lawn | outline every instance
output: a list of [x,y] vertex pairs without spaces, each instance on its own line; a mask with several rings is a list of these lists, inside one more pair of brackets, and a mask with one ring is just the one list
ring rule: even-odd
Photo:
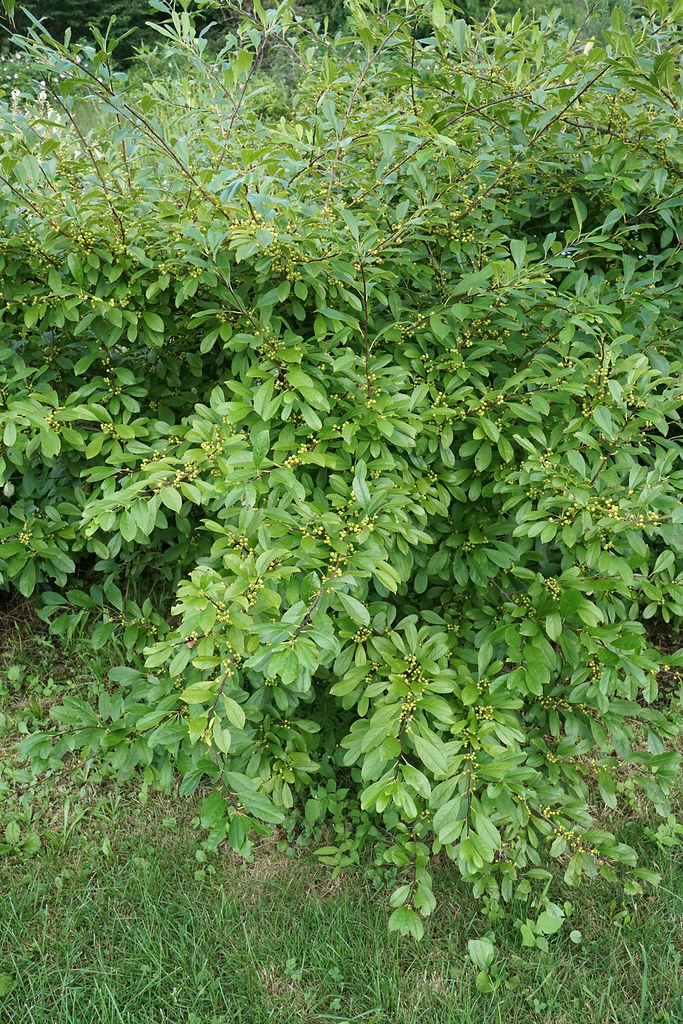
[[[224,850],[206,854],[197,815],[199,802],[97,779],[96,770],[78,767],[67,777],[37,782],[16,760],[17,738],[39,720],[62,690],[97,688],[107,660],[83,640],[63,652],[22,623],[20,633],[6,616],[0,676],[2,828],[16,821],[23,839],[32,832],[40,837],[40,849],[13,847],[0,859],[0,1020],[20,1024],[226,1024],[272,1022],[280,1024],[364,1021],[376,1024],[527,1024],[634,1024],[683,1022],[683,859],[680,845],[662,849],[652,838],[652,823],[634,809],[632,819],[612,818],[608,824],[639,849],[644,863],[662,872],[662,885],[633,898],[600,880],[568,891],[559,878],[550,887],[556,900],[571,899],[570,926],[550,938],[548,952],[524,947],[514,921],[526,913],[521,904],[504,920],[488,915],[446,862],[436,870],[437,908],[420,945],[387,932],[386,891],[370,868],[335,877],[305,852],[290,856],[277,835],[259,845],[249,865]],[[493,996],[475,990],[476,969],[467,956],[467,939],[492,936],[498,947],[497,971],[505,981]],[[569,941],[570,928],[582,935],[577,943]]]

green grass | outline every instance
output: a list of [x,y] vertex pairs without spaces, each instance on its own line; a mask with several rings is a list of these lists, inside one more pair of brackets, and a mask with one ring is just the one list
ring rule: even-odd
[[[353,1021],[461,1024],[540,1021],[555,1024],[593,1024],[683,1020],[681,985],[683,902],[681,864],[665,867],[664,887],[628,910],[609,887],[599,884],[575,896],[572,922],[585,935],[581,946],[572,946],[565,934],[554,938],[548,953],[522,949],[514,927],[496,925],[502,968],[520,980],[519,989],[486,996],[475,991],[475,970],[465,957],[466,937],[485,933],[488,924],[462,886],[444,872],[439,875],[442,903],[422,944],[403,942],[386,932],[386,911],[378,894],[356,877],[335,884],[322,869],[263,849],[253,865],[242,868],[228,854],[215,857],[215,873],[195,879],[197,841],[188,822],[172,831],[153,818],[148,828],[140,814],[112,822],[92,821],[88,829],[51,842],[38,857],[3,872],[0,935],[3,968],[17,983],[1,1004],[0,1019],[28,1024],[161,1024],[180,1024]],[[111,854],[101,853],[104,838],[111,842]]]
[[[336,879],[306,856],[290,858],[265,840],[248,866],[222,850],[205,857],[193,803],[153,794],[143,805],[136,790],[106,790],[75,773],[71,781],[35,794],[32,819],[21,824],[40,833],[42,848],[31,858],[18,850],[0,860],[0,993],[0,1021],[15,1024],[311,1024],[360,1021],[388,1024],[557,1024],[683,1024],[683,860],[680,846],[663,853],[647,836],[642,822],[616,821],[622,837],[639,848],[645,864],[662,872],[662,886],[632,899],[600,880],[572,891],[555,881],[550,895],[574,904],[569,926],[551,939],[548,952],[523,947],[513,917],[526,915],[523,905],[512,907],[511,918],[491,921],[448,865],[439,866],[436,879],[439,905],[420,946],[387,933],[386,892],[376,890],[362,873]],[[17,732],[41,718],[52,695],[75,678],[81,686],[102,669],[83,646],[81,660],[55,661],[54,648],[26,636],[20,649],[14,639],[0,659],[0,711],[5,717],[0,794],[0,822],[23,812],[21,796],[31,779],[12,759]],[[476,970],[467,957],[467,938],[493,935],[499,951],[497,970],[519,987],[484,996],[475,987]],[[569,942],[569,929],[582,931],[580,944]],[[6,680],[9,665],[15,665],[13,685]]]

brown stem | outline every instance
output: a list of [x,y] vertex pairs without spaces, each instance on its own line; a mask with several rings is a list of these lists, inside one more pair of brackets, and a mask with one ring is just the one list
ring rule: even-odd
[[[328,184],[326,197],[323,206],[323,215],[327,210],[331,197],[338,161],[347,124],[357,96],[373,64],[377,60],[389,41],[395,34],[410,18],[406,17],[389,32],[372,55],[368,57],[350,97],[339,133]],[[414,15],[414,10],[409,13]]]
[[125,246],[126,240],[124,228],[113,202],[107,185],[93,150],[86,140],[70,110],[59,95],[52,84],[47,80],[46,85],[57,104],[63,109],[82,145],[90,157],[91,163],[102,188],[113,219],[119,232],[122,241]]
[[214,701],[207,716],[207,723],[211,720],[211,716],[214,715],[217,704],[220,697],[223,693],[225,685],[229,677],[231,677],[234,660],[234,654],[229,661],[228,666],[222,679]]
[[360,269],[363,286],[364,322],[365,365],[365,369],[368,397],[372,396],[369,364],[370,360],[369,333],[368,291],[364,265],[361,260]]

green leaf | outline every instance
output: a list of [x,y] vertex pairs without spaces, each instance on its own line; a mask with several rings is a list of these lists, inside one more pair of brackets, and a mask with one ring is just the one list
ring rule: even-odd
[[28,597],[33,593],[37,581],[37,577],[35,560],[31,559],[25,563],[18,581],[18,589],[23,596]]
[[138,531],[138,527],[133,518],[128,511],[124,511],[119,521],[119,529],[122,536],[128,542],[133,541],[137,535]]
[[336,597],[354,621],[364,626],[368,626],[370,622],[370,614],[363,604],[355,598],[340,591],[336,591]]
[[259,386],[254,395],[254,409],[262,419],[266,419],[266,411],[271,401],[273,395],[275,379],[273,377],[269,377]]
[[15,821],[11,821],[5,826],[4,835],[5,841],[11,846],[16,846],[19,844],[21,836],[20,825]]
[[[11,993],[15,986],[16,982],[15,978],[11,975],[7,973],[0,973],[0,998],[4,998]],[[5,1],[5,6],[7,7],[6,0]]]
[[40,432],[40,441],[41,451],[46,457],[51,458],[56,456],[60,453],[61,447],[60,437],[56,433],[51,430],[45,430]]
[[458,53],[463,54],[467,47],[467,22],[461,18],[455,21],[453,28],[454,41]]
[[8,448],[13,447],[16,441],[17,435],[16,427],[14,421],[9,420],[4,427],[3,438],[3,444]]
[[597,406],[593,411],[593,419],[600,428],[608,437],[612,437],[614,433],[614,429],[611,416],[609,410],[603,406]]
[[227,717],[231,724],[238,729],[243,729],[245,724],[246,718],[243,708],[233,699],[223,694],[223,703]]
[[554,641],[558,640],[562,633],[562,619],[559,613],[552,613],[546,616],[545,625],[546,632],[549,638]]
[[583,479],[586,475],[586,465],[581,453],[573,449],[569,449],[566,453],[567,460],[576,471],[579,477]]
[[424,926],[422,920],[415,910],[405,906],[401,906],[394,910],[389,919],[388,926],[390,931],[397,931],[402,935],[407,936],[411,936],[418,940],[422,939],[424,932]]
[[314,824],[319,820],[322,810],[320,802],[313,798],[311,798],[306,801],[304,812],[306,822],[310,825]]
[[412,733],[411,736],[413,745],[417,754],[425,766],[436,775],[446,774],[447,770],[447,763],[442,743],[433,735],[427,738],[417,733]]
[[490,443],[486,441],[479,448],[475,455],[475,466],[481,473],[490,465],[492,456],[492,448]]
[[488,846],[494,851],[500,848],[501,842],[501,838],[500,833],[483,811],[472,810],[471,816],[475,830]]
[[434,831],[443,845],[447,845],[459,838],[462,831],[465,819],[465,811],[462,798],[458,796],[448,801],[439,808],[434,815],[433,824]]
[[232,743],[232,738],[230,730],[223,728],[217,717],[213,722],[211,734],[212,745],[224,754],[229,754]]
[[491,965],[495,957],[495,946],[489,939],[472,939],[467,942],[468,953],[474,965],[485,972]]
[[284,817],[283,812],[274,806],[271,802],[261,791],[257,791],[254,784],[247,776],[231,771],[226,770],[223,774],[226,783],[243,804],[247,812],[255,817],[272,824],[280,824]]
[[554,934],[561,929],[564,922],[564,916],[552,916],[544,910],[539,916],[537,920],[537,926],[543,934],[548,935]]
[[182,508],[182,500],[181,496],[175,488],[165,485],[161,487],[160,494],[162,502],[165,506],[175,512],[180,512]]
[[496,987],[492,981],[490,975],[485,971],[480,971],[475,978],[475,986],[478,991],[485,994],[489,994],[495,991]]
[[433,0],[433,5],[432,12],[433,22],[436,28],[440,29],[444,27],[446,22],[446,15],[444,5],[441,0]]
[[225,813],[227,802],[225,798],[219,792],[214,792],[205,798],[202,803],[200,813],[201,823],[204,828],[210,828],[225,817]]
[[370,492],[366,481],[357,476],[355,476],[353,480],[353,491],[359,503],[363,508],[367,508],[370,503]]
[[524,265],[526,253],[526,241],[514,239],[510,241],[510,249],[515,265],[518,269]]
[[161,333],[164,331],[164,323],[161,317],[156,313],[149,311],[143,311],[143,319],[146,325],[154,332]]
[[672,567],[675,563],[675,558],[674,554],[671,550],[667,550],[660,553],[656,560],[655,564],[652,570],[652,576],[662,572],[663,572]]
[[213,699],[219,684],[215,681],[201,681],[193,684],[184,689],[180,695],[180,699],[189,704],[199,704]]
[[263,463],[266,455],[270,447],[270,435],[268,427],[262,423],[253,426],[250,432],[250,439],[254,460],[255,467],[259,469]]
[[614,810],[617,806],[617,802],[615,785],[613,780],[609,774],[605,769],[600,769],[598,773],[598,785],[600,793],[605,804]]

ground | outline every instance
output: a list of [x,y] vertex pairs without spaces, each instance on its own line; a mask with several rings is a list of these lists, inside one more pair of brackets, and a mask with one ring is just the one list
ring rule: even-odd
[[[309,854],[285,849],[280,835],[261,842],[248,865],[222,849],[206,854],[198,818],[199,799],[185,800],[132,785],[117,788],[76,766],[64,777],[40,781],[17,759],[17,740],[40,721],[65,689],[92,690],[105,675],[107,657],[81,638],[63,650],[45,635],[27,610],[15,607],[0,614],[0,824],[7,841],[0,862],[0,1021],[15,1024],[306,1024],[359,1021],[388,1024],[634,1024],[683,1022],[683,846],[664,846],[653,837],[658,824],[636,804],[628,813],[611,813],[605,824],[638,848],[644,865],[662,872],[662,884],[635,898],[600,880],[569,891],[558,876],[549,890],[556,901],[571,900],[570,925],[551,938],[548,952],[524,947],[514,921],[527,913],[520,903],[505,920],[492,920],[447,863],[437,867],[435,886],[440,902],[420,945],[387,933],[386,896],[376,872],[360,870],[335,878]],[[476,969],[467,957],[467,938],[494,936],[499,954],[495,967],[504,982],[494,996],[475,989]],[[582,933],[574,944],[569,931]]]

